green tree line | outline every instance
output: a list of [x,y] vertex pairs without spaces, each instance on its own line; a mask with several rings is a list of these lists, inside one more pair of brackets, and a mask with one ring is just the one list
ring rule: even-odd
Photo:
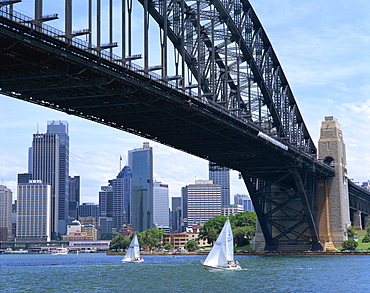
[[[242,246],[250,244],[250,240],[254,237],[256,228],[256,216],[255,212],[251,212],[247,211],[247,212],[238,213],[234,215],[229,216],[230,222],[234,237],[234,241],[237,246]],[[221,231],[223,226],[226,221],[227,217],[222,215],[210,219],[202,226],[200,228],[199,239],[207,240],[207,244],[213,245]]]
[[[159,230],[155,228],[152,228],[137,234],[138,235],[139,245],[146,250],[149,250],[157,248],[161,245],[162,241],[162,235],[164,232]],[[110,249],[118,251],[119,250],[123,250],[128,248],[130,244],[134,234],[131,235],[131,237],[125,236],[119,234],[113,238],[110,244]]]

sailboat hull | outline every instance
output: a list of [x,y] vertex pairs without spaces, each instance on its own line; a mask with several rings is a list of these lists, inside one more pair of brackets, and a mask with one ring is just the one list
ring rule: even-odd
[[241,266],[239,265],[231,266],[223,267],[211,266],[204,264],[201,260],[202,265],[209,269],[225,270],[240,270],[241,268]]
[[122,262],[131,263],[139,263],[144,262],[144,259],[142,258],[138,260],[133,260],[129,259],[125,260],[126,259],[121,260]]

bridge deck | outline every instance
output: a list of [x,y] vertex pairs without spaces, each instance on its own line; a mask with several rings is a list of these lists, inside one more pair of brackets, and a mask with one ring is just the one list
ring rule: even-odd
[[257,136],[264,130],[253,124],[234,116],[228,111],[209,101],[196,99],[147,74],[139,71],[135,67],[116,62],[110,62],[96,54],[71,45],[61,40],[5,18],[0,17],[0,81],[1,93],[7,95],[88,119],[151,139],[236,170],[248,169],[251,174],[271,182],[277,174],[295,166],[309,170],[319,178],[334,176],[334,170],[300,150],[273,139]]

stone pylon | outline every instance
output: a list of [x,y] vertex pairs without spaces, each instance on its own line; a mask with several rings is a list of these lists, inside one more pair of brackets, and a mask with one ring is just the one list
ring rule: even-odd
[[355,211],[353,214],[353,228],[356,230],[362,230],[363,228],[362,226],[361,211]]
[[335,169],[335,176],[319,183],[319,197],[318,232],[321,243],[325,245],[326,242],[333,242],[336,247],[341,246],[343,241],[347,240],[347,229],[350,224],[348,185],[346,162],[346,152],[341,127],[337,120],[333,117],[329,115],[322,123],[318,149],[319,155],[319,160],[321,160]]

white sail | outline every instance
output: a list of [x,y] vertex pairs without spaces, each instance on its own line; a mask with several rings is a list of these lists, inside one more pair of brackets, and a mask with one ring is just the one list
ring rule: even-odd
[[240,266],[234,262],[233,240],[233,236],[229,219],[227,219],[214,245],[206,259],[203,263],[203,265],[215,268],[226,269],[240,269]]
[[140,256],[140,249],[138,241],[137,235],[135,234],[130,244],[129,248],[126,253],[123,259],[121,260],[124,262],[142,262],[143,260]]

